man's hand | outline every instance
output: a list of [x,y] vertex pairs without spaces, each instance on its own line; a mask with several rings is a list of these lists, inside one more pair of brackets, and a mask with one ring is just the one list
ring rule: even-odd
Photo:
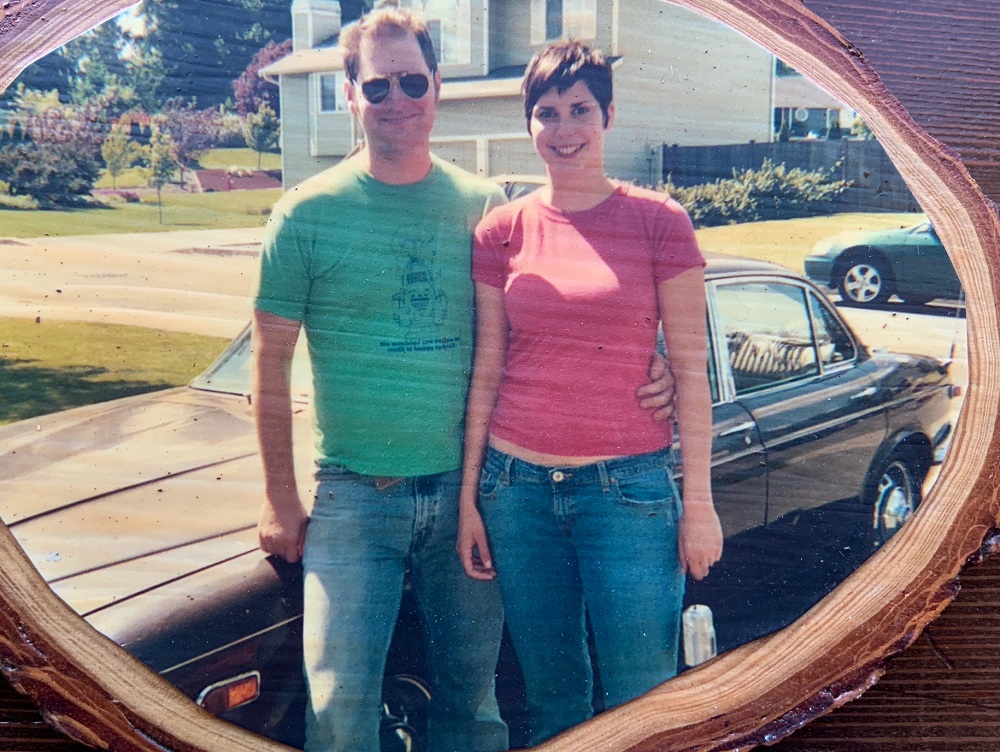
[[300,560],[303,554],[308,517],[302,504],[296,493],[294,498],[287,498],[276,504],[270,499],[266,499],[262,507],[258,525],[259,543],[260,547],[265,553],[278,555],[290,564]]
[[640,407],[644,409],[653,409],[652,418],[657,421],[664,421],[673,420],[675,416],[675,381],[668,363],[662,355],[655,353],[652,359],[649,371],[650,382],[642,386],[637,390],[636,394],[640,401]]
[[689,503],[685,499],[684,510],[678,532],[678,553],[682,572],[689,573],[697,581],[708,575],[710,567],[721,558],[723,547],[723,535],[719,519],[709,498],[708,503]]
[[469,577],[478,580],[492,580],[497,576],[493,568],[484,525],[481,516],[476,509],[467,510],[463,509],[460,513],[456,550],[460,558],[464,570]]

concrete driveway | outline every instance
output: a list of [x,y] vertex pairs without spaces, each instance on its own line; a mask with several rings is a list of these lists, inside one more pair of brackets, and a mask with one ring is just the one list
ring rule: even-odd
[[259,248],[265,229],[252,228],[24,239],[0,239],[0,316],[55,318],[148,326],[155,328],[229,337],[236,335],[251,315],[250,297],[256,285]]

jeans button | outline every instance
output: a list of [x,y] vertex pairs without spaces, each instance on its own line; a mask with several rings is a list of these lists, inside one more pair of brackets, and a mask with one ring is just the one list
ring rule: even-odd
[[554,482],[561,482],[565,479],[565,475],[562,471],[556,470],[551,473],[551,477]]

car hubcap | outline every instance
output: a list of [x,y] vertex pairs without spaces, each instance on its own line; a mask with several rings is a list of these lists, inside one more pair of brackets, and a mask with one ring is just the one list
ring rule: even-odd
[[847,271],[844,280],[844,289],[852,301],[864,303],[869,302],[878,296],[882,287],[882,279],[877,269],[870,265],[864,264],[858,264]]
[[880,531],[885,539],[893,535],[913,513],[914,508],[912,483],[907,469],[896,461],[886,470],[881,479],[878,488],[878,522]]

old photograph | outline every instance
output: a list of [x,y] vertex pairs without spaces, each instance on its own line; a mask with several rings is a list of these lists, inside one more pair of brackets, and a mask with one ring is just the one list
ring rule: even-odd
[[186,10],[148,0],[33,64],[0,98],[0,394],[0,517],[55,593],[83,618],[211,713],[265,736],[305,750],[499,750],[532,746],[799,619],[869,559],[919,510],[947,453],[968,381],[965,292],[934,227],[862,115],[738,32],[681,6],[657,0],[269,0],[256,4],[196,0]]

